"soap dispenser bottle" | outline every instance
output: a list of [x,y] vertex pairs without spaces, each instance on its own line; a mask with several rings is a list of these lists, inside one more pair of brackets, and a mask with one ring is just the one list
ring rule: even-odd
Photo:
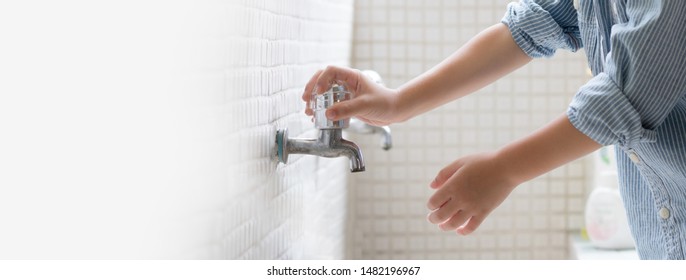
[[618,177],[616,170],[603,168],[599,168],[598,173],[595,178],[595,186],[588,199],[585,211],[585,223],[588,236],[593,246],[602,249],[630,249],[635,247],[628,223],[625,210],[619,190]]

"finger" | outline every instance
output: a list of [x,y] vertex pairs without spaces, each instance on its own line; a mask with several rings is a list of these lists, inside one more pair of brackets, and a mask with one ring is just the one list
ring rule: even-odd
[[308,105],[311,99],[312,93],[312,91],[314,87],[316,82],[321,74],[321,73],[325,70],[321,69],[315,72],[315,73],[308,82],[305,87],[302,97],[303,100],[308,102]]
[[433,224],[439,224],[444,222],[449,219],[453,216],[460,210],[458,204],[454,200],[450,200],[438,209],[432,212],[427,216],[427,220]]
[[451,198],[450,194],[446,192],[439,190],[430,198],[427,204],[427,208],[432,211],[436,210],[440,208],[448,202]]
[[472,216],[466,224],[460,227],[456,230],[457,233],[462,235],[466,235],[470,234],[476,230],[484,220],[485,216]]
[[450,177],[452,177],[455,172],[461,168],[464,164],[463,160],[462,159],[458,159],[442,169],[439,172],[433,181],[431,182],[430,187],[434,189],[440,188]]
[[332,120],[336,120],[348,118],[364,113],[368,110],[368,106],[364,97],[359,97],[357,98],[337,103],[329,107],[326,111],[326,115],[328,119]]
[[319,76],[312,90],[313,94],[318,94],[324,92],[330,88],[333,83],[338,83],[343,85],[349,90],[354,92],[358,92],[359,80],[361,76],[361,72],[355,69],[347,68],[336,66],[327,66]]
[[469,214],[465,211],[458,211],[458,212],[448,219],[443,223],[439,225],[439,229],[440,228],[445,231],[454,230],[461,226],[465,224],[465,223],[469,218]]

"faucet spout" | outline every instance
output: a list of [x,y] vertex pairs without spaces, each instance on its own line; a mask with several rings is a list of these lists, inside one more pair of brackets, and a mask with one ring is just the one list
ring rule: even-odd
[[362,154],[360,148],[353,142],[341,138],[341,147],[343,154],[347,156],[350,160],[350,168],[351,172],[360,172],[365,171],[365,166]]
[[360,172],[365,170],[364,160],[360,148],[353,142],[343,139],[341,129],[320,129],[319,134],[317,139],[308,139],[288,138],[286,129],[277,131],[277,157],[280,162],[286,163],[289,154],[305,154],[331,158],[336,157],[345,156],[350,159],[350,168],[351,172]]
[[383,135],[382,136],[381,145],[384,150],[389,150],[392,146],[392,139],[391,130],[389,126],[381,126],[383,127],[378,127],[378,132]]

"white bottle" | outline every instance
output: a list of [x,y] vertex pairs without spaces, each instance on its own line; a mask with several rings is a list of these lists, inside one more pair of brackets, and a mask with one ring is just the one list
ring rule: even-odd
[[630,249],[635,247],[633,239],[631,235],[624,207],[619,191],[617,171],[605,170],[596,175],[596,186],[590,195],[586,205],[585,218],[586,230],[591,242],[595,247],[605,249]]

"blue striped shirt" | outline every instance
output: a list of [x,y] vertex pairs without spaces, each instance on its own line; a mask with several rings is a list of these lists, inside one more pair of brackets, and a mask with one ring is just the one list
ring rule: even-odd
[[686,25],[686,1],[654,0],[629,1],[623,0],[581,0],[577,8],[571,0],[522,0],[518,3],[511,3],[502,22],[508,26],[517,44],[531,57],[550,57],[558,49],[577,50],[583,47],[594,77],[578,90],[567,112],[570,122],[581,132],[603,145],[616,145],[620,187],[631,229],[641,259],[686,259],[686,96],[686,37],[683,30]]

